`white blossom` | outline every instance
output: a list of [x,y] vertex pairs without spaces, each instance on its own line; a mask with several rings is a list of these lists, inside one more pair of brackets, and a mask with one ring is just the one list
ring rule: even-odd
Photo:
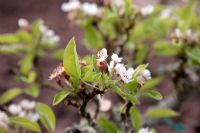
[[154,133],[148,129],[150,128],[141,128],[138,133]]
[[97,52],[97,57],[98,59],[96,60],[101,61],[105,61],[106,60],[108,56],[107,51],[107,49],[103,48],[103,49]]
[[139,76],[138,75],[137,79],[141,84],[144,84],[144,82],[151,79],[151,73],[148,69],[144,69],[146,70],[143,70]]
[[44,34],[48,29],[48,27],[46,25],[42,24],[41,26],[40,24],[39,30],[40,28],[40,32],[42,32]]
[[27,117],[32,120],[34,121],[38,121],[39,120],[39,116],[38,113],[36,113],[30,112],[32,113],[28,113]]
[[20,104],[21,107],[26,110],[33,110],[35,107],[36,103],[34,101],[30,101],[26,99],[25,99],[21,101]]
[[161,19],[165,19],[169,18],[172,12],[171,9],[167,8],[168,9],[163,10],[160,15]]
[[46,25],[42,24],[40,26],[40,31],[42,35],[42,39],[43,41],[47,41],[52,43],[55,44],[59,42],[60,41],[60,37],[59,36],[55,34],[54,30],[48,28]]
[[108,70],[111,74],[113,72],[115,64],[114,61],[111,61],[109,65],[108,66]]
[[45,35],[47,37],[51,38],[52,37],[56,34],[55,33],[53,30],[49,29],[45,32],[44,36]]
[[20,18],[19,20],[18,18],[18,26],[22,28],[30,26],[29,25],[29,24],[28,20],[24,18]]
[[145,15],[149,15],[149,14],[153,13],[154,9],[154,6],[152,5],[148,5],[146,6],[142,8],[141,7],[140,13],[141,11],[141,14],[145,16]]
[[87,2],[82,5],[82,10],[83,10],[85,14],[92,16],[97,15],[99,11],[98,6],[94,3],[89,3]]
[[8,106],[8,111],[13,115],[18,115],[21,111],[22,110],[21,106],[20,106],[16,104],[12,104]]
[[8,116],[5,112],[1,111],[0,112],[0,127],[6,129],[8,128],[9,120]]
[[52,41],[56,43],[60,41],[60,37],[57,35],[56,35],[52,37]]
[[73,1],[63,3],[61,6],[61,10],[64,12],[70,12],[71,11],[80,9],[81,5],[81,3],[77,0],[71,0]]
[[176,27],[175,32],[176,37],[181,38],[183,35],[184,34],[180,31],[181,30],[177,28]]
[[118,55],[113,53],[111,57],[112,61],[114,61],[116,63],[120,63],[121,62],[123,58],[122,57],[118,57]]
[[188,29],[186,32],[187,37],[188,36],[192,36],[192,29]]
[[98,101],[99,99],[100,107],[100,111],[105,112],[109,111],[111,109],[112,105],[111,99],[110,101],[109,99],[99,96],[101,95],[97,95]]
[[120,74],[120,72],[126,70],[125,66],[123,66],[125,65],[121,63],[117,63],[115,67],[115,70],[117,74]]
[[121,79],[126,83],[128,83],[132,80],[132,76],[134,72],[134,69],[133,68],[129,68],[127,71],[126,69],[124,65],[125,64],[118,63],[115,67],[115,69],[116,73],[120,75]]
[[22,110],[18,115],[20,117],[26,117],[26,112]]

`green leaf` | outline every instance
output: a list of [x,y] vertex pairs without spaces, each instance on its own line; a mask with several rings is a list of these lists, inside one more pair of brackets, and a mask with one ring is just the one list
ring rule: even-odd
[[39,115],[40,120],[43,125],[48,131],[53,132],[54,132],[55,128],[56,120],[55,116],[53,112],[49,106],[45,104],[41,103],[37,103],[36,106],[36,110]]
[[137,90],[138,86],[138,84],[136,80],[134,80],[124,85],[124,88],[130,91],[131,94],[135,94]]
[[183,23],[179,24],[183,30],[184,31],[186,31],[189,27],[190,29],[191,24],[193,19],[192,18],[195,13],[195,9],[197,4],[197,2],[193,0],[191,1],[189,1],[191,2],[184,7],[185,8],[179,8],[181,9],[180,12],[180,20],[184,22],[185,23],[181,24]]
[[130,112],[129,111],[131,118],[132,124],[135,129],[136,133],[137,133],[142,126],[142,121],[141,123],[142,120],[140,112],[138,111],[136,107],[131,107]]
[[21,41],[25,42],[27,44],[31,44],[32,42],[32,38],[30,34],[29,33],[22,30],[21,30],[17,33]]
[[194,63],[200,64],[200,57],[199,59],[200,55],[200,48],[192,48],[194,49],[190,49],[186,51],[186,52],[188,59],[192,62],[196,62]]
[[0,43],[0,53],[3,54],[16,54],[20,53],[20,52],[25,50],[27,48],[25,47],[21,44],[7,44],[1,45]]
[[37,20],[33,22],[32,25],[32,35],[36,38],[38,38],[40,35],[40,27],[43,22],[42,20]]
[[93,72],[93,68],[92,65],[88,65],[90,66],[85,66],[82,70],[83,74],[82,72],[83,76],[82,79],[87,82],[100,82],[101,80],[101,73],[99,73]]
[[134,0],[124,0],[125,4],[125,14],[128,15],[133,12],[130,11],[132,11],[133,1]]
[[127,99],[134,105],[135,104],[139,104],[139,102],[137,98],[133,95],[131,94],[127,91],[122,91],[119,87],[115,86],[114,86],[111,88],[112,90],[113,91],[119,95],[123,98]]
[[18,88],[12,88],[3,93],[0,97],[0,105],[5,104],[12,100],[21,94],[22,94],[23,90],[22,92],[22,89]]
[[32,52],[29,52],[22,60],[20,66],[21,64],[20,71],[21,73],[26,74],[28,73],[32,66],[33,62],[33,58],[34,56]]
[[28,73],[28,77],[27,75],[19,75],[18,77],[21,81],[26,83],[29,84],[33,83],[35,81],[36,77],[37,76],[35,71],[32,71]]
[[64,90],[62,91],[61,91],[55,95],[53,101],[53,105],[56,105],[63,101],[63,100],[71,93],[65,90]]
[[17,34],[1,34],[0,37],[0,45],[1,43],[4,44],[9,44],[16,43],[20,42],[20,40]]
[[88,24],[86,24],[84,28],[85,28],[85,43],[91,47],[92,48],[99,49],[103,47],[103,42],[101,34],[97,31],[96,30],[89,22]]
[[147,111],[145,115],[150,118],[161,118],[170,117],[174,117],[180,115],[178,113],[170,109],[157,108],[153,108],[148,110]]
[[81,77],[81,71],[79,61],[78,55],[76,50],[76,46],[74,38],[72,38],[65,49],[63,60],[64,68],[67,74],[73,77],[73,78],[80,79]]
[[156,100],[161,100],[162,99],[162,95],[157,91],[153,90],[147,90],[141,94],[141,97],[145,97],[152,98]]
[[10,119],[11,123],[12,123],[23,128],[31,131],[40,133],[41,131],[41,130],[38,124],[37,123],[26,118],[18,117],[11,117]]
[[141,44],[143,45],[139,45],[137,46],[136,55],[136,60],[138,64],[144,63],[142,62],[145,60],[148,53],[149,48],[148,47],[147,45]]
[[37,84],[33,84],[28,88],[27,88],[24,90],[26,94],[31,95],[29,96],[35,97],[35,98],[39,96],[40,90],[38,85]]
[[142,89],[151,89],[151,88],[156,86],[157,85],[162,81],[163,77],[158,77],[154,78],[145,82],[145,83],[142,87]]
[[105,118],[100,118],[100,120],[99,118],[97,122],[98,124],[104,131],[104,133],[120,133],[121,132],[119,128],[113,123]]
[[179,45],[174,45],[169,43],[165,41],[158,41],[154,46],[155,53],[158,55],[163,56],[171,56],[178,55],[181,51],[181,46]]
[[140,65],[136,68],[132,77],[134,78],[138,78],[136,77],[144,70],[148,67],[148,64],[144,64]]

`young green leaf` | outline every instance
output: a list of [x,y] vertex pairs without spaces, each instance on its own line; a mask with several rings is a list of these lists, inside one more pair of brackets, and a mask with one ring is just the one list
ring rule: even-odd
[[148,110],[147,111],[145,115],[150,118],[158,118],[173,117],[180,115],[179,114],[173,110],[169,109],[157,108],[153,108]]
[[144,64],[140,65],[136,68],[132,77],[135,78],[144,70],[148,67],[148,64]]
[[63,101],[63,100],[71,93],[65,90],[64,90],[62,91],[61,91],[55,95],[53,101],[53,105],[56,105]]
[[0,44],[5,44],[6,43],[7,44],[18,43],[20,40],[17,34],[1,34],[0,37]]
[[31,95],[29,96],[35,97],[35,98],[39,96],[40,90],[38,85],[37,84],[33,84],[28,88],[27,88],[24,90],[26,94]]
[[21,30],[17,33],[21,41],[26,43],[27,44],[31,44],[32,42],[32,38],[30,34],[28,33],[30,32],[26,32],[22,30]]
[[97,31],[96,30],[89,22],[88,24],[86,24],[84,28],[85,28],[85,40],[86,44],[95,49],[98,49],[103,47],[103,42],[101,34]]
[[181,46],[177,45],[173,45],[168,42],[164,41],[158,41],[154,46],[155,55],[156,54],[160,56],[173,56],[179,54],[181,51]]
[[148,53],[149,49],[148,45],[141,44],[137,46],[136,55],[136,61],[139,65],[140,64],[145,60]]
[[63,60],[64,68],[67,74],[73,77],[74,78],[78,79],[81,78],[81,71],[79,61],[78,55],[76,50],[76,46],[74,38],[72,38],[69,42],[66,48],[65,48]]
[[142,124],[141,120],[142,120],[140,112],[138,111],[136,107],[131,107],[130,112],[129,111],[131,118],[132,124],[135,129],[136,133],[137,133],[142,126]]
[[12,124],[13,122],[13,124],[21,127],[30,131],[36,132],[39,133],[41,132],[41,130],[38,124],[37,123],[26,118],[20,117],[11,117],[10,120]]
[[33,52],[29,52],[23,59],[21,62],[20,72],[24,74],[27,74],[31,68],[32,67],[34,55]]
[[130,0],[124,0],[125,4],[125,14],[128,15],[133,12],[131,12],[132,10],[132,5],[133,3],[132,2],[134,1]]
[[37,103],[36,106],[36,110],[39,115],[40,120],[43,125],[48,131],[53,132],[54,132],[55,128],[56,120],[55,116],[53,112],[49,106],[45,104],[41,103]]
[[146,82],[145,83],[143,87],[142,85],[142,89],[152,89],[150,88],[154,87],[160,83],[163,78],[164,77],[157,77],[155,78],[154,78]]
[[113,123],[105,118],[100,118],[100,120],[99,118],[97,122],[99,126],[103,129],[105,133],[120,133],[121,132],[119,128]]
[[133,104],[139,104],[139,102],[137,98],[133,95],[131,94],[127,91],[122,91],[119,87],[115,86],[114,86],[111,88],[112,90],[113,91],[119,95],[123,98],[127,99]]
[[153,90],[147,90],[141,94],[141,97],[145,97],[152,98],[156,100],[161,100],[162,99],[162,95],[157,91]]
[[7,103],[15,98],[21,94],[22,94],[23,90],[22,92],[22,89],[18,88],[12,88],[3,93],[0,97],[0,105],[6,104]]

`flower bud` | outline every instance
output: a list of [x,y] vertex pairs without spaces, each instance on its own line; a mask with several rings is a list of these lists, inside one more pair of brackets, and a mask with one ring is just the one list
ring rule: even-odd
[[97,61],[96,65],[98,69],[99,69],[102,73],[105,69],[106,71],[107,65],[106,61]]
[[21,111],[21,109],[22,111],[21,106],[15,104],[11,104],[10,106],[9,104],[8,111],[13,115],[18,115]]
[[29,21],[23,18],[20,18],[18,21],[18,26],[22,29],[28,32],[31,31],[31,26],[29,22],[27,22]]

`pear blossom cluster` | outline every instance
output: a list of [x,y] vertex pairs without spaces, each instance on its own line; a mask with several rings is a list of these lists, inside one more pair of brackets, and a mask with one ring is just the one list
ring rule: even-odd
[[[54,30],[50,29],[42,22],[39,28],[40,28],[40,30],[42,37],[42,41],[47,42],[49,42],[53,44],[57,44],[60,40],[60,37],[59,36],[55,34]],[[22,29],[26,31],[30,31],[31,29],[31,25],[27,19],[23,18],[19,18],[18,21],[18,26]]]
[[173,38],[174,38],[178,41],[184,42],[188,44],[192,44],[196,42],[197,42],[197,38],[198,38],[196,33],[193,32],[192,29],[188,29],[186,32],[182,32],[179,28],[176,28],[171,35],[172,37]]
[[61,10],[64,12],[68,12],[81,11],[87,15],[89,16],[93,16],[98,15],[98,14],[101,9],[96,5],[98,4],[86,2],[84,3],[80,3],[79,0],[71,0],[68,2],[66,2],[61,5]]
[[25,117],[34,121],[38,121],[39,117],[39,116],[35,111],[35,107],[36,105],[35,101],[30,101],[26,99],[22,100],[19,104],[10,104],[8,107],[8,112],[12,115],[14,116]]
[[148,129],[150,128],[141,128],[138,133],[152,133],[154,132]]
[[144,16],[152,14],[154,11],[154,6],[152,5],[148,5],[144,7],[143,6],[140,10],[140,13]]
[[[114,74],[119,75],[120,79],[121,80],[126,83],[128,83],[133,80],[132,77],[132,76],[134,73],[134,69],[131,67],[127,69],[123,63],[122,62],[123,58],[118,56],[117,54],[113,53],[111,57],[111,60],[109,64],[107,64],[107,66],[109,73],[113,75]],[[138,82],[142,84],[146,81],[150,79],[151,79],[151,73],[148,69],[144,69],[146,70],[143,70],[137,78]],[[97,55],[97,62],[100,62],[100,65],[102,62],[106,62],[107,56],[108,58],[107,50],[104,48],[98,52]]]
[[40,30],[42,37],[42,41],[47,42],[49,42],[53,44],[58,44],[59,40],[60,42],[60,37],[59,36],[55,34],[54,30],[51,29],[43,23],[42,23],[39,28],[40,28]]
[[0,128],[7,129],[9,128],[8,124],[9,126],[9,120],[8,115],[4,112],[0,110]]

